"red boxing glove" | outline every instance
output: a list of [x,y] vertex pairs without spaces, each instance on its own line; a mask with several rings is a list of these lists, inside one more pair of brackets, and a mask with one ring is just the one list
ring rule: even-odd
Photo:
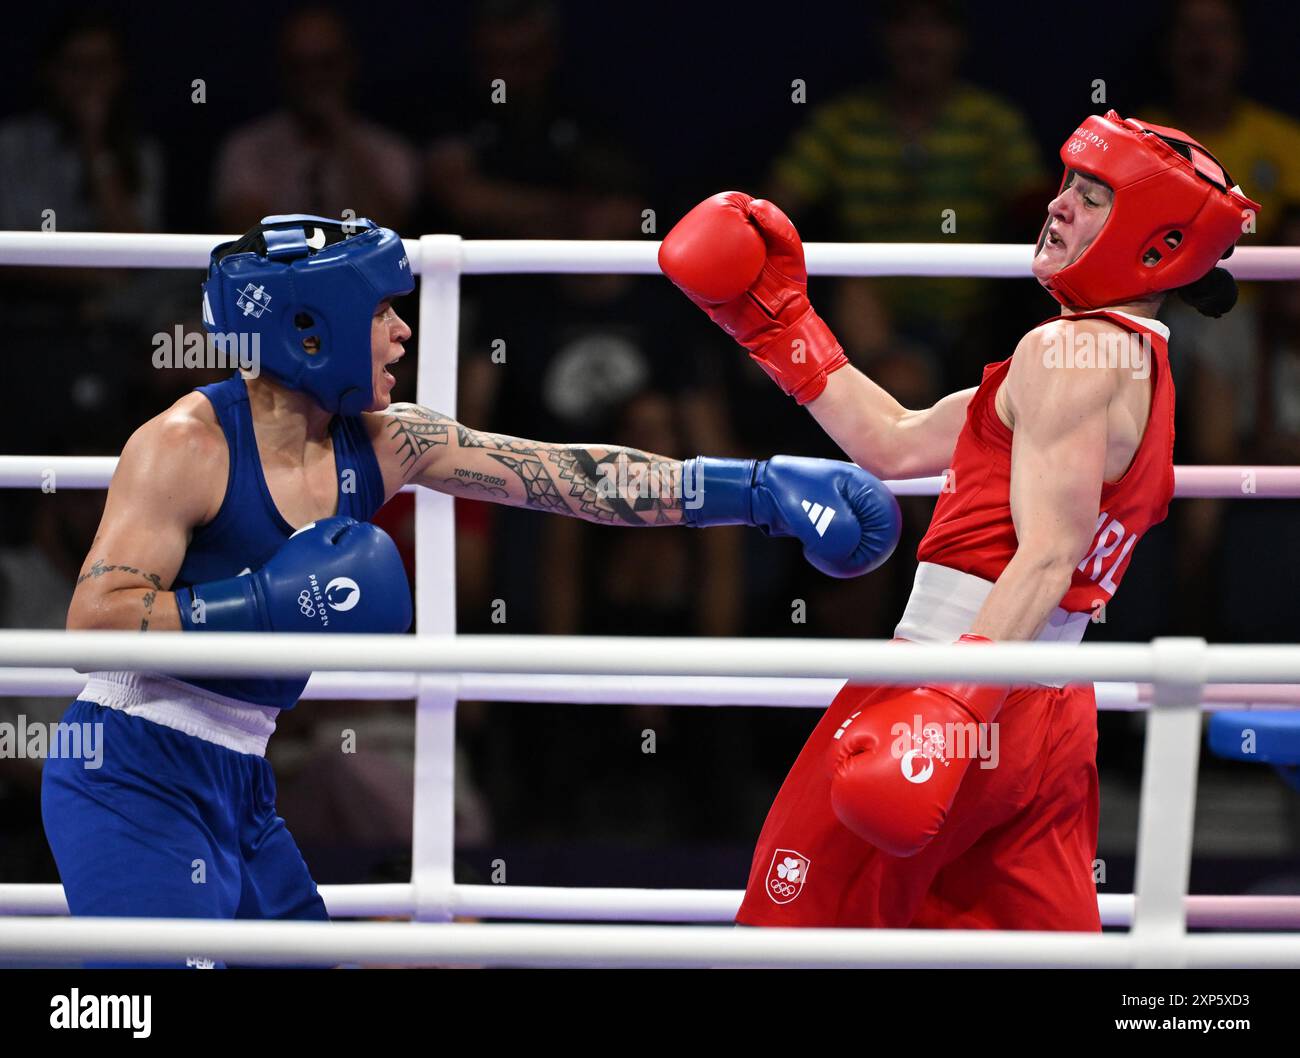
[[[872,845],[893,856],[908,857],[920,852],[937,835],[949,812],[963,777],[988,735],[978,727],[994,722],[1010,688],[960,684],[924,687],[873,701],[849,719],[835,734],[828,761],[832,773],[831,798],[834,813],[845,827]],[[986,637],[967,634],[958,643],[989,643]],[[876,689],[848,686],[840,693],[874,693]]]
[[733,191],[717,194],[696,206],[670,231],[661,244],[658,257],[662,272],[740,344],[784,392],[803,405],[819,396],[825,388],[827,375],[848,363],[843,349],[807,299],[807,274],[801,240],[789,218],[773,203]]

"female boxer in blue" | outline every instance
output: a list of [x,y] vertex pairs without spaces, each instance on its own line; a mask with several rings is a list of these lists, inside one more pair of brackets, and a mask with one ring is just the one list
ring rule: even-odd
[[[411,603],[395,544],[367,519],[406,483],[617,526],[749,524],[799,539],[810,562],[833,576],[855,576],[885,561],[898,539],[898,512],[892,496],[869,474],[845,462],[779,457],[763,462],[703,458],[682,462],[622,447],[549,444],[478,432],[421,406],[389,404],[395,365],[411,332],[391,304],[415,285],[399,236],[372,224],[294,215],[267,218],[240,239],[214,249],[204,290],[204,323],[213,334],[256,342],[260,370],[199,389],[138,429],[124,448],[68,614],[68,628],[164,631],[401,633],[411,624]],[[73,914],[152,917],[326,919],[326,910],[295,843],[275,809],[275,782],[264,752],[279,711],[294,706],[308,678],[183,679],[155,673],[94,672],[64,720],[103,724],[104,763],[93,771],[70,759],[48,760],[43,774],[43,820]],[[812,504],[837,511],[839,518],[808,518]]]

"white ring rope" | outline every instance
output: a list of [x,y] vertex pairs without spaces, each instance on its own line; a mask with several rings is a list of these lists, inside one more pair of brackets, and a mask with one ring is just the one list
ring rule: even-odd
[[[48,232],[0,232],[0,265],[57,266],[62,267],[207,268],[212,247],[235,235]],[[1013,278],[1030,276],[1031,244],[879,243],[813,243],[804,244],[810,274],[977,277]],[[462,240],[455,236],[435,236],[455,241],[459,248],[455,263],[462,274],[574,273],[658,274],[658,241],[614,240]],[[1224,265],[1239,279],[1285,280],[1300,277],[1300,247],[1240,247]],[[423,273],[422,239],[405,239],[405,245],[414,273]]]
[[[620,676],[523,673],[460,673],[456,678],[456,697],[462,701],[627,705],[683,705],[825,709],[846,681],[829,678],[642,676],[633,681]],[[375,673],[345,671],[314,673],[301,697],[305,700],[410,700],[419,694],[419,677],[413,673]],[[1202,707],[1205,711],[1300,706],[1300,686],[1292,684],[1207,684]],[[71,697],[85,688],[86,676],[72,669],[0,668],[0,697],[27,696]],[[1154,697],[1151,684],[1099,682],[1095,686],[1097,708],[1102,711],[1146,711]],[[640,640],[628,637],[633,646]]]
[[1300,967],[1300,934],[1225,934],[1170,937],[1162,933],[1101,934],[981,931],[824,929],[745,929],[685,926],[601,926],[387,923],[329,923],[80,918],[53,927],[47,918],[12,918],[2,923],[0,960],[62,962],[92,953],[96,960],[180,960],[197,955],[241,964],[342,964],[576,967],[1053,967],[1126,968],[1159,962],[1190,967]]
[[[1179,498],[1279,499],[1300,497],[1300,466],[1251,466],[1239,465],[1205,466],[1188,465],[1175,467],[1175,496]],[[108,488],[117,460],[111,456],[0,456],[0,488],[25,488],[55,491],[60,488],[99,489]],[[937,496],[945,485],[943,476],[885,481],[891,491],[900,496]],[[417,492],[417,486],[407,485],[402,491]]]
[[[448,916],[476,918],[575,921],[624,921],[674,923],[731,923],[745,894],[739,890],[454,885],[438,900]],[[1195,895],[1184,898],[1188,928],[1300,929],[1300,896],[1223,896]],[[414,888],[410,883],[321,885],[318,889],[332,918],[412,917],[417,913]],[[67,916],[68,910],[62,885],[1,883],[0,888],[0,915],[32,915]],[[1098,907],[1103,927],[1131,927],[1136,903],[1134,894],[1098,894]]]
[[324,652],[319,635],[279,634],[272,637],[225,633],[144,636],[130,632],[0,631],[0,667],[70,667],[82,671],[121,669],[219,675],[289,675],[312,671],[546,673],[624,676],[658,675],[840,678],[869,683],[905,684],[969,679],[981,683],[1132,681],[1157,683],[1198,692],[1187,701],[1199,701],[1201,685],[1208,682],[1242,684],[1300,682],[1300,647],[1276,645],[1211,645],[1195,637],[1158,638],[1150,644],[1086,643],[1075,645],[1005,642],[982,645],[898,645],[883,641],[708,638],[493,635],[418,636],[332,635]]

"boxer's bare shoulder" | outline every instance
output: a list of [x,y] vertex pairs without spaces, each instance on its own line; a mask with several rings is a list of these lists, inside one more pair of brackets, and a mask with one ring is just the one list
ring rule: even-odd
[[1121,368],[1110,365],[1107,350],[1110,344],[1127,336],[1125,329],[1107,319],[1093,318],[1074,320],[1069,317],[1058,317],[1033,328],[1017,344],[1006,376],[995,395],[995,408],[1000,419],[1010,430],[1015,428],[1017,403],[1039,403],[1068,395],[1073,405],[1083,408],[1110,403],[1118,389]]
[[195,524],[202,524],[215,516],[224,497],[229,469],[229,449],[217,415],[210,402],[199,393],[190,393],[138,428],[124,446],[110,491],[129,492],[138,497],[145,491],[168,500],[193,513]]
[[1058,316],[1031,329],[1019,342],[1013,356],[1020,361],[1029,356],[1050,366],[1092,366],[1088,361],[1097,359],[1097,343],[1104,345],[1109,340],[1126,337],[1129,333],[1124,327],[1109,319],[1098,317],[1075,318],[1070,316]]
[[139,440],[150,443],[165,443],[201,446],[220,442],[224,447],[224,436],[214,408],[204,396],[195,391],[181,397],[169,407],[138,427],[133,434],[131,440]]

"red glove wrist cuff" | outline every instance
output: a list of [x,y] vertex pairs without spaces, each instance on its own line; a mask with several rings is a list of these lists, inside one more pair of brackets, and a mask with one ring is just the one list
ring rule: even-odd
[[[933,689],[961,701],[972,715],[972,719],[980,723],[991,723],[997,716],[1009,692],[1010,687],[961,683],[957,684],[936,685]],[[994,642],[987,637],[967,632],[957,639],[957,644],[988,644]]]
[[842,347],[824,321],[810,306],[807,312],[772,340],[751,351],[751,355],[784,392],[802,405],[812,401],[825,390],[828,375],[849,363]]

